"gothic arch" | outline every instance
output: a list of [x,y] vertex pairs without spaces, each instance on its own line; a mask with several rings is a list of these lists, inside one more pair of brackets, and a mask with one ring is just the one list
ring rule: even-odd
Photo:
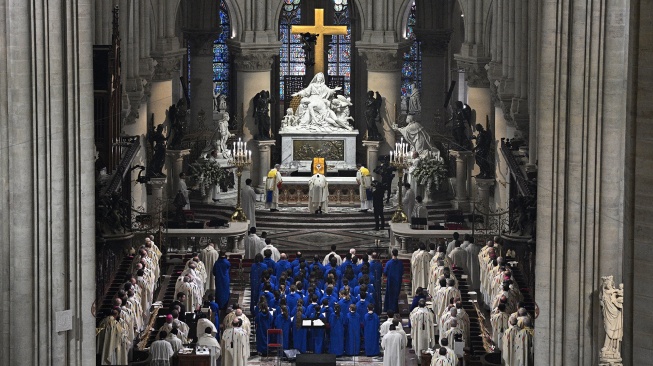
[[[224,0],[227,5],[228,13],[231,24],[231,38],[238,40],[241,38],[243,21],[242,10],[237,0]],[[208,0],[175,0],[177,4],[175,15],[176,35],[183,38],[182,29],[184,21],[183,18],[183,1],[188,1],[196,5],[201,2],[209,3],[203,6],[210,6],[215,1]],[[218,18],[218,14],[216,11],[216,19]]]
[[[272,13],[271,14],[272,18],[268,20],[269,24],[273,25],[274,32],[277,37],[279,37],[279,21],[284,4],[282,0],[273,0],[278,2]],[[361,30],[365,30],[366,18],[366,13],[361,9],[365,9],[361,3],[362,0],[350,0],[353,5],[354,5],[353,9],[356,15],[360,17],[360,24],[359,26]],[[382,1],[380,0],[374,0],[377,1]]]

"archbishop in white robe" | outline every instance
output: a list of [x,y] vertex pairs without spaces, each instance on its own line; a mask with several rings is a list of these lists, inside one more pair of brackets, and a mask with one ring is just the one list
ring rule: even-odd
[[411,331],[412,345],[416,355],[421,359],[421,352],[430,348],[434,345],[435,338],[434,323],[434,317],[432,312],[428,308],[421,306],[417,306],[410,314]]
[[250,353],[249,338],[246,332],[240,327],[234,327],[224,330],[221,342],[223,351],[222,364],[224,366],[246,366],[248,358]]
[[256,194],[255,190],[251,186],[251,181],[249,178],[246,182],[246,185],[242,188],[241,193],[241,206],[246,216],[249,221],[249,227],[256,227],[256,219],[255,215],[256,201]]
[[384,366],[405,366],[405,357],[406,339],[402,333],[396,330],[391,330],[386,334],[384,335],[381,341],[381,346],[384,350],[383,361]]
[[320,212],[327,213],[328,211],[328,183],[324,175],[318,173],[314,175],[310,178],[308,183],[309,189],[309,201],[308,205],[309,209],[309,212],[314,213]]
[[[428,289],[428,281],[431,257],[428,251],[421,247],[413,253],[411,260],[412,289],[412,294],[415,295],[417,287],[420,287],[424,289]],[[420,246],[424,246],[421,243]]]

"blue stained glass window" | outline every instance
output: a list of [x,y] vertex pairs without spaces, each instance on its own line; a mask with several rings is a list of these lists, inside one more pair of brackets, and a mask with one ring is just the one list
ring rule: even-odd
[[280,40],[282,44],[280,51],[280,57],[279,84],[280,100],[284,100],[284,77],[287,75],[305,75],[304,52],[302,49],[301,36],[297,34],[290,34],[292,24],[300,24],[301,20],[301,0],[283,0],[284,6],[281,14],[279,27],[280,33]]
[[347,25],[347,35],[332,36],[329,46],[327,59],[328,65],[328,74],[334,76],[345,76],[344,91],[345,95],[349,95],[351,91],[351,79],[350,75],[351,61],[351,33],[349,0],[333,0],[334,12],[334,17],[333,22],[337,25]]
[[412,41],[410,50],[404,54],[403,60],[401,93],[403,97],[411,93],[411,83],[416,83],[418,88],[422,87],[421,83],[422,67],[422,57],[421,53],[420,42],[416,40],[416,36],[414,32],[414,28],[416,24],[416,6],[414,1],[409,12],[406,33],[407,38]]
[[229,84],[230,74],[230,55],[226,41],[231,37],[231,31],[229,13],[225,0],[220,0],[220,8],[219,15],[222,27],[222,31],[217,40],[215,40],[213,49],[214,53],[213,67],[214,75],[213,80],[215,84],[214,88],[217,93],[224,94],[229,98],[230,96]]

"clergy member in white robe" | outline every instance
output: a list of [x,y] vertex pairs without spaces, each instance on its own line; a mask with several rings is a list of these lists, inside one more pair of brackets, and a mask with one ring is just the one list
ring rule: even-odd
[[[404,190],[402,199],[402,203],[404,212],[408,216],[411,216],[416,202],[415,199],[415,195],[414,191],[411,187],[410,183],[404,183]],[[410,223],[410,217],[409,218],[408,217]]]
[[221,341],[223,355],[222,360],[222,366],[246,366],[250,354],[249,337],[242,327],[242,320],[236,319],[233,323],[231,328],[226,329],[223,333]]
[[426,307],[425,299],[421,299],[418,303],[418,306],[410,314],[412,346],[419,359],[421,359],[421,352],[430,348],[434,345],[435,340],[434,323],[433,313]]
[[218,341],[212,333],[215,327],[205,327],[202,334],[197,341],[197,345],[202,347],[206,347],[210,350],[211,358],[211,362],[212,366],[218,366],[218,361],[221,355],[221,347]]
[[120,310],[114,309],[111,314],[102,321],[99,326],[100,330],[96,337],[96,351],[101,357],[101,365],[128,365],[128,345],[125,331],[120,322]]
[[241,206],[246,216],[249,221],[249,227],[256,227],[255,207],[256,209],[256,194],[255,190],[251,186],[252,180],[248,178],[245,182],[245,187],[244,185],[241,191]]
[[244,242],[245,248],[245,259],[254,259],[257,253],[261,253],[261,251],[265,246],[265,242],[262,238],[257,235],[256,227],[252,226],[249,230],[249,234],[245,238]]
[[167,339],[166,337],[166,341],[170,343],[175,354],[178,351],[183,348],[183,344],[181,339],[177,337],[179,332],[177,328],[172,328],[171,332],[169,333]]
[[278,249],[271,244],[271,239],[267,238],[266,240],[265,238],[265,246],[261,249],[260,253],[265,256],[264,252],[268,249],[271,250],[272,254],[271,255],[271,259],[277,262],[280,260],[280,253]]
[[171,366],[171,358],[174,354],[174,352],[170,342],[166,341],[165,339],[167,336],[167,332],[163,331],[159,333],[159,339],[153,342],[150,346],[150,353],[152,357],[150,365],[153,366]]
[[179,190],[182,194],[186,202],[186,205],[182,208],[185,210],[190,210],[190,204],[189,193],[185,179],[186,177],[185,173],[181,172],[179,175]]
[[506,308],[505,304],[499,304],[497,313],[491,315],[492,339],[498,349],[502,349],[503,336],[505,332],[509,327],[509,314],[505,312]]
[[513,365],[516,361],[513,351],[514,350],[515,338],[517,334],[521,329],[517,324],[517,318],[511,317],[509,320],[510,326],[504,333],[502,341],[502,358],[505,365]]
[[514,364],[520,366],[530,366],[534,365],[533,354],[533,329],[531,326],[530,318],[525,318],[523,322],[523,328],[518,331],[515,335],[513,349]]
[[381,341],[381,346],[384,350],[383,361],[384,366],[405,366],[406,338],[397,330],[395,325],[390,325],[388,333],[384,335]]
[[456,366],[456,364],[451,362],[450,358],[448,356],[447,352],[447,348],[443,347],[442,347],[438,349],[437,349],[433,356],[431,363],[431,366]]
[[[215,248],[215,246],[213,243],[209,243],[199,254],[200,260],[205,264],[205,268],[212,269],[214,265],[218,258],[218,252]],[[213,275],[209,274],[205,283],[205,294],[206,290],[210,290],[212,293],[215,289],[215,278]]]
[[415,199],[416,203],[411,213],[410,217],[421,218],[427,218],[428,220],[428,211],[426,205],[423,204],[423,197],[418,195]]
[[358,170],[356,176],[356,180],[359,187],[359,192],[361,204],[361,211],[367,211],[373,207],[372,202],[371,186],[372,188],[372,178],[368,169],[357,163]]
[[[215,203],[219,201],[220,188],[220,184],[213,184],[209,186],[209,189],[207,193],[209,197],[208,198],[212,201],[208,201],[211,202]],[[218,154],[217,150],[213,150],[210,155],[208,159],[213,162],[219,166],[218,159]]]
[[412,292],[413,296],[415,294],[417,288],[421,288],[425,289],[428,288],[428,280],[430,265],[431,257],[429,253],[426,249],[426,245],[423,243],[419,243],[418,250],[413,253],[411,258]]
[[278,211],[279,193],[279,188],[283,181],[281,175],[279,171],[281,165],[276,164],[274,168],[269,171],[266,180],[265,186],[266,190],[265,203],[265,208],[273,212]]
[[[328,213],[328,197],[329,193],[328,188],[328,183],[325,176],[322,174],[317,173],[310,178],[308,183],[309,189],[309,203],[308,201],[309,212],[317,214],[320,213]],[[317,164],[318,170],[321,164]]]

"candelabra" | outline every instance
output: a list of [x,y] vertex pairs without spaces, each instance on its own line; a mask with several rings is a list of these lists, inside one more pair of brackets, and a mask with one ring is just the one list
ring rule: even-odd
[[251,151],[246,150],[246,143],[241,141],[240,137],[238,141],[233,143],[233,148],[231,151],[231,157],[228,162],[232,166],[236,167],[237,183],[237,200],[235,212],[231,216],[231,222],[244,222],[248,220],[241,206],[241,180],[243,169],[252,164],[251,155]]
[[410,157],[410,145],[404,142],[403,137],[400,142],[395,144],[395,150],[390,152],[390,164],[397,169],[399,181],[398,196],[398,207],[391,220],[394,223],[404,223],[408,221],[408,218],[403,209],[403,197],[402,199],[403,185],[404,171],[412,164],[408,161]]

